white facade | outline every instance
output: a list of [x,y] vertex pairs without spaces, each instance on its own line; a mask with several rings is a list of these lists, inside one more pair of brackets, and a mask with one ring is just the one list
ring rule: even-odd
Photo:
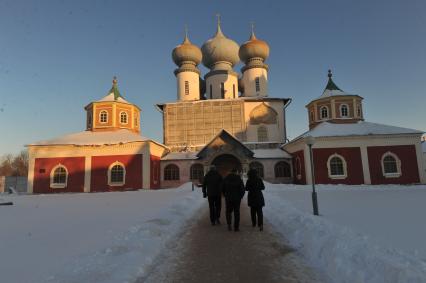
[[237,75],[230,73],[226,71],[222,71],[215,74],[209,73],[206,77],[206,95],[207,99],[233,99],[238,98],[238,79]]
[[177,99],[180,101],[200,100],[200,80],[199,76],[200,75],[195,72],[189,71],[181,71],[183,72],[179,72],[176,76],[177,80]]
[[244,97],[268,97],[268,76],[267,78],[268,73],[265,68],[251,68],[244,71],[243,76],[241,82],[243,86],[244,90]]

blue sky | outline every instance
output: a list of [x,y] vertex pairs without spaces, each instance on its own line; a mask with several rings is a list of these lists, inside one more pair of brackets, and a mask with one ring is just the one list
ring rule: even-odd
[[[289,97],[293,100],[287,111],[288,137],[293,138],[307,129],[307,114],[304,106],[312,99],[320,95],[326,84],[328,68],[333,69],[335,83],[343,90],[364,96],[364,114],[368,121],[426,130],[426,1],[420,1],[256,1],[8,1],[0,0],[0,154],[19,152],[24,144],[85,129],[84,105],[107,94],[114,74],[118,77],[120,90],[126,99],[142,108],[141,122],[143,135],[162,142],[162,115],[153,107],[156,103],[176,100],[176,82],[172,71],[176,68],[171,59],[171,50],[183,40],[184,24],[188,24],[190,40],[199,46],[216,32],[216,13],[221,13],[222,29],[226,35],[240,44],[249,38],[250,22],[254,20],[257,37],[268,42],[271,49],[269,64],[269,96],[274,97]],[[235,69],[240,70],[240,64]]]

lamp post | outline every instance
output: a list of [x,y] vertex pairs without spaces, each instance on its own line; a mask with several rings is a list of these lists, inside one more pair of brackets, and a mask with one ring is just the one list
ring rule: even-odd
[[312,147],[315,142],[315,141],[314,137],[311,136],[307,136],[306,139],[306,144],[308,145],[309,149],[311,169],[312,189],[312,198],[313,210],[313,214],[318,216],[319,215],[318,211],[318,207],[317,194],[315,188],[315,178],[313,156]]

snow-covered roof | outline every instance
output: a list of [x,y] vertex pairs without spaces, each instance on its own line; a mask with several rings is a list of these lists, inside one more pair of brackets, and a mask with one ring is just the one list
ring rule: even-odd
[[273,148],[275,149],[256,149],[252,150],[254,153],[254,158],[292,158],[292,156],[290,154],[283,150],[278,148]]
[[106,145],[121,144],[135,142],[151,141],[151,140],[136,133],[125,129],[123,129],[116,131],[107,131],[103,132],[85,131],[64,135],[53,139],[45,140],[30,144],[28,145],[35,145],[39,146],[48,145],[75,145],[79,146],[88,145]]
[[197,155],[198,151],[194,152],[172,152],[167,154],[166,156],[162,157],[162,160],[194,160],[199,158],[195,155]]
[[346,136],[354,136],[377,135],[387,135],[410,134],[422,134],[423,132],[417,130],[387,125],[363,121],[359,121],[356,123],[341,124],[335,123],[323,122],[321,123],[311,130],[306,132],[295,139],[295,140],[309,136],[316,137],[323,137]]
[[110,93],[101,99],[96,102],[99,102],[112,101],[125,103],[130,104],[130,103],[120,96],[117,97],[117,99],[115,99],[115,96],[113,92]]

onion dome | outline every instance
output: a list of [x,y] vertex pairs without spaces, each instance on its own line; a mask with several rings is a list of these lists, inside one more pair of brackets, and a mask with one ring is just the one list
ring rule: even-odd
[[185,62],[193,62],[196,66],[200,63],[202,59],[202,55],[201,51],[199,47],[191,43],[189,39],[187,34],[185,34],[185,37],[183,43],[175,47],[172,52],[172,56],[173,60],[176,65],[180,66]]
[[239,51],[239,56],[242,61],[246,63],[248,63],[249,60],[253,58],[259,58],[263,61],[264,61],[268,58],[269,54],[269,47],[267,43],[265,41],[257,39],[255,35],[253,29],[249,40],[244,43],[240,48]]
[[236,42],[232,40],[227,38],[222,32],[220,26],[218,22],[217,31],[214,37],[208,40],[203,44],[201,48],[202,52],[202,59],[203,63],[207,68],[212,69],[216,64],[220,63],[224,63],[228,66],[224,68],[229,68],[229,64],[231,67],[239,62],[239,58],[238,54],[239,46]]

